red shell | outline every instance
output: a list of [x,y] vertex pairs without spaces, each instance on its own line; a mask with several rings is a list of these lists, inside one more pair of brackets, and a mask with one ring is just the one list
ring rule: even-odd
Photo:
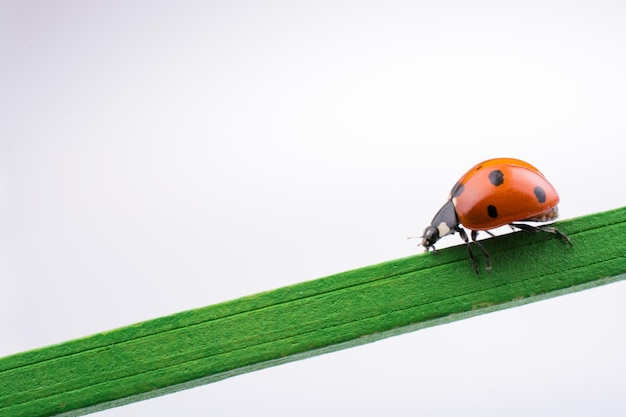
[[462,176],[452,190],[450,197],[453,202],[460,223],[467,228],[473,230],[487,230],[518,221],[530,220],[535,221],[546,221],[554,219],[558,216],[557,206],[559,202],[558,193],[539,170],[530,164],[523,161],[511,158],[497,158],[485,161],[475,166]]

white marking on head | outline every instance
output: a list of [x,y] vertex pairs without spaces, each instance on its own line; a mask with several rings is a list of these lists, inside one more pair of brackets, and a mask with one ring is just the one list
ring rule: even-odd
[[450,228],[445,222],[441,222],[437,227],[439,233],[439,237],[442,237],[446,235],[450,232],[451,229]]

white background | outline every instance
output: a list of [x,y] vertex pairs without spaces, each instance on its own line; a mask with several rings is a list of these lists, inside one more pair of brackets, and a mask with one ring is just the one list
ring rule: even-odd
[[[626,3],[619,1],[264,1],[1,1],[0,11],[0,357],[169,314],[417,253],[420,249],[404,237],[421,234],[461,173],[481,160],[501,156],[519,157],[539,167],[560,192],[562,219],[626,206],[623,141],[626,133]],[[626,415],[626,339],[624,335],[626,281],[571,295],[387,339],[380,342],[252,373],[190,390],[102,412],[97,416],[293,416],[341,415],[620,416]],[[460,244],[458,237],[448,237],[441,246]]]

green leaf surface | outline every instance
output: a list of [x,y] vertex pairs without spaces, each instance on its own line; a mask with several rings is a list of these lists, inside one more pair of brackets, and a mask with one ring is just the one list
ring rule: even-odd
[[[198,309],[187,311],[56,345],[22,353],[0,359],[0,416],[28,416],[79,415],[172,392],[278,364],[370,342],[394,335],[580,290],[626,278],[626,207],[561,222],[555,225],[572,239],[573,248],[548,233],[519,232],[485,240],[483,244],[490,254],[494,269],[491,274],[475,274],[463,245],[382,263]],[[475,249],[479,263],[484,260]]]

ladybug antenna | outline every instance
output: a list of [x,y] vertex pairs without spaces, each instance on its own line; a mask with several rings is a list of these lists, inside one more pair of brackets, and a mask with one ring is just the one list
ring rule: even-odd
[[[414,236],[410,236],[406,238],[409,239],[421,239],[424,237],[422,236],[418,236],[420,237]],[[417,245],[418,247],[422,245],[422,242],[419,242]]]

